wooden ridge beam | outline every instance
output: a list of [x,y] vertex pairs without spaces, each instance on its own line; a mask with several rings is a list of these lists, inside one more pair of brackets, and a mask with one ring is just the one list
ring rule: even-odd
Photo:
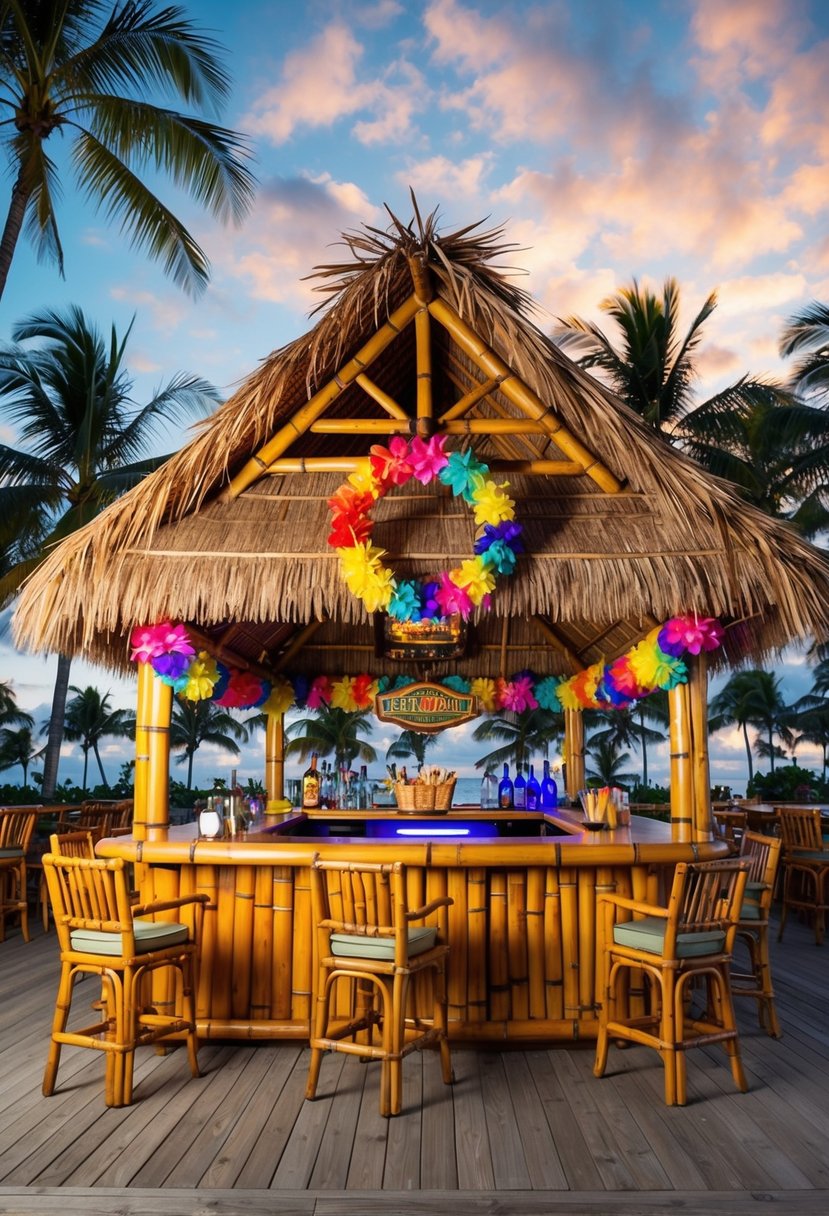
[[[282,475],[298,473],[321,473],[336,472],[346,474],[355,470],[366,457],[281,457],[272,463],[264,472],[269,475]],[[496,459],[487,461],[490,471],[497,473],[542,476],[584,476],[584,469],[575,461],[553,460]]]

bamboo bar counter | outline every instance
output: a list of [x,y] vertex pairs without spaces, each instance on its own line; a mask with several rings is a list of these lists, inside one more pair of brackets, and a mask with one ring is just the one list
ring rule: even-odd
[[[165,898],[196,892],[208,894],[197,1005],[200,1038],[308,1038],[312,944],[307,867],[313,855],[406,863],[413,907],[447,894],[455,903],[438,914],[439,935],[450,944],[447,980],[450,1037],[460,1041],[573,1040],[595,1035],[597,989],[595,891],[612,890],[654,901],[661,873],[679,860],[709,860],[728,851],[718,840],[689,845],[673,840],[670,825],[634,816],[630,827],[599,831],[584,831],[578,813],[564,810],[553,813],[489,812],[459,807],[439,817],[439,832],[508,824],[510,835],[460,838],[434,834],[435,816],[424,815],[423,839],[395,836],[395,830],[418,831],[419,817],[386,810],[273,817],[264,829],[221,841],[198,839],[196,824],[170,828],[167,840],[137,842],[125,837],[102,841],[98,853],[142,863],[146,888]],[[390,833],[382,839],[362,836],[374,826]],[[349,821],[362,829],[359,837],[343,836]],[[314,835],[322,824],[337,836]]]

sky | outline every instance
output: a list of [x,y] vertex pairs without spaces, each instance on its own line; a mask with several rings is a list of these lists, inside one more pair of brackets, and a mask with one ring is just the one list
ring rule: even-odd
[[[74,186],[65,147],[49,147],[62,169],[58,221],[65,254],[65,280],[20,244],[0,308],[0,340],[7,340],[12,324],[36,309],[78,304],[101,329],[133,327],[126,357],[140,400],[181,370],[203,375],[227,396],[264,356],[309,329],[308,313],[318,300],[307,277],[315,265],[339,259],[338,236],[366,224],[386,228],[388,209],[408,221],[412,189],[423,213],[438,209],[445,230],[482,219],[501,225],[520,249],[510,259],[540,306],[542,327],[574,314],[601,321],[600,301],[635,278],[657,289],[669,275],[680,283],[686,327],[712,289],[719,301],[697,356],[699,401],[745,374],[786,378],[777,347],[785,320],[813,300],[829,301],[829,73],[829,6],[822,0],[514,0],[307,0],[300,4],[278,0],[191,0],[182,7],[225,46],[234,89],[220,121],[248,135],[259,185],[255,206],[240,228],[223,228],[162,182],[158,188],[206,250],[212,265],[212,282],[200,300],[191,300],[85,202]],[[20,655],[0,637],[0,679],[12,679],[20,705],[42,721],[51,700],[54,660]],[[712,744],[712,779],[741,788],[745,780],[744,746],[737,732],[721,732]],[[112,691],[113,704],[133,707],[133,684],[77,662],[72,682]],[[802,652],[792,651],[778,669],[791,700],[808,689],[810,676]],[[479,752],[466,727],[445,738],[446,755],[463,756],[461,772]],[[230,760],[204,749],[197,754],[196,780],[229,770]],[[79,748],[66,744],[59,777],[80,778]],[[116,777],[124,746],[105,745],[106,775]],[[668,771],[666,744],[648,758],[657,779]],[[258,740],[238,764],[254,775],[261,764]],[[818,757],[803,745],[797,758],[814,766]],[[181,444],[181,434],[170,434],[168,450]],[[0,419],[0,439],[15,441]]]

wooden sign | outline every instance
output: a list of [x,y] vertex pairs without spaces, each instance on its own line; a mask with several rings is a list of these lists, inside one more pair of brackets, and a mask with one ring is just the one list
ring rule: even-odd
[[381,721],[390,722],[420,733],[435,733],[444,729],[454,727],[479,715],[478,699],[470,693],[462,693],[437,683],[428,681],[413,683],[397,689],[378,694],[375,699],[375,713]]
[[381,620],[378,639],[378,654],[395,661],[424,663],[462,657],[466,651],[467,633],[467,623],[457,614],[439,619],[424,619],[416,622],[408,621],[403,622],[383,614]]

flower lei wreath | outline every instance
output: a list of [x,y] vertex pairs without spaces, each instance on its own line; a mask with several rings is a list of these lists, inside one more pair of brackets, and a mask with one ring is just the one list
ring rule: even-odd
[[[439,619],[456,613],[466,620],[477,605],[487,608],[498,575],[511,575],[523,546],[519,540],[523,527],[514,521],[515,503],[507,492],[508,482],[497,484],[490,478],[490,469],[469,450],[444,453],[445,436],[432,436],[427,442],[416,436],[408,441],[396,435],[387,446],[372,445],[369,458],[360,462],[328,503],[332,513],[332,529],[327,541],[338,553],[343,581],[370,613],[383,609],[396,620],[407,622]],[[386,551],[370,543],[374,523],[369,514],[375,502],[413,477],[425,486],[437,479],[473,507],[475,523],[482,531],[475,541],[473,557],[425,582],[399,578],[382,561]]]

